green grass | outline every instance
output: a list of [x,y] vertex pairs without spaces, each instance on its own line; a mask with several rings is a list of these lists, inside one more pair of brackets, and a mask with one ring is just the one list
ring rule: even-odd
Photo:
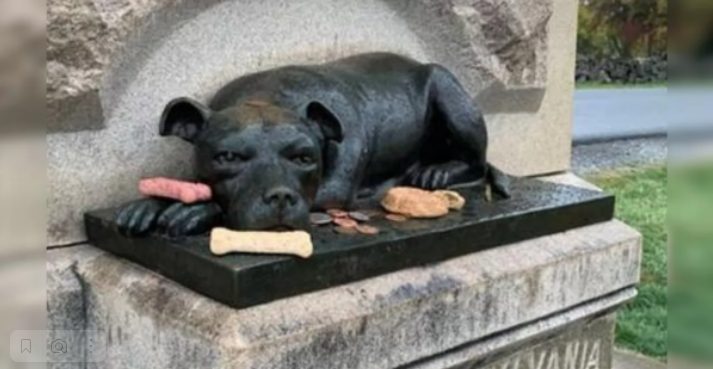
[[667,83],[663,82],[633,84],[617,83],[588,82],[576,82],[576,89],[601,89],[624,88],[663,88],[667,87]]
[[596,174],[588,179],[607,191],[616,195],[616,217],[640,231],[643,236],[643,254],[641,283],[637,298],[618,312],[616,341],[619,346],[663,360],[667,354],[667,238],[665,227],[667,200],[667,180],[666,169],[662,167],[628,170]]

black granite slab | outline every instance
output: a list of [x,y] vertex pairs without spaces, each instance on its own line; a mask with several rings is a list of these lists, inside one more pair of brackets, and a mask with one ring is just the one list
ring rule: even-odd
[[549,183],[533,179],[522,178],[512,180],[512,199],[486,202],[471,190],[458,190],[468,200],[465,208],[441,218],[432,220],[411,220],[401,223],[392,222],[382,218],[373,219],[369,224],[379,227],[382,232],[377,236],[335,234],[329,225],[311,230],[315,251],[310,259],[301,259],[296,257],[240,254],[215,256],[210,253],[208,235],[170,239],[157,234],[141,238],[128,238],[119,234],[113,221],[117,208],[90,212],[84,216],[90,242],[100,248],[138,263],[207,296],[234,307],[246,307],[282,298],[338,285],[405,268],[432,263],[465,254],[609,220],[613,217],[614,198],[609,195],[568,185]]

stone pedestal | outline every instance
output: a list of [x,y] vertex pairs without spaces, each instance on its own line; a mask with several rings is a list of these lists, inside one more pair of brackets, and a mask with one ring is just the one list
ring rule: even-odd
[[106,360],[91,365],[103,368],[218,368],[273,369],[290,368],[331,369],[444,368],[543,369],[611,369],[613,311],[634,296],[639,276],[641,236],[620,221],[610,221],[549,236],[537,238],[420,267],[412,268],[349,284],[238,310],[222,305],[132,263],[86,245],[49,251],[48,280],[50,320],[68,330],[72,324],[94,335],[93,340],[106,347]]
[[[451,69],[484,110],[490,130],[490,160],[511,174],[528,175],[566,171],[569,160],[577,0],[274,0],[264,1],[242,0],[51,0],[48,5],[48,106],[51,118],[48,142],[49,211],[47,242],[52,246],[86,242],[82,219],[85,211],[114,206],[137,197],[136,182],[143,176],[191,177],[190,149],[179,141],[158,138],[157,117],[168,100],[183,95],[205,100],[225,82],[240,75],[285,64],[322,62],[358,52],[394,51],[425,62],[437,62]],[[81,342],[94,342],[103,351],[101,361],[82,364],[65,363],[56,367],[130,368],[351,369],[431,368],[556,369],[611,369],[612,322],[616,307],[634,297],[639,274],[640,234],[618,221],[610,221],[355,282],[243,309],[234,309],[193,292],[146,269],[85,244],[48,250],[48,311],[50,329],[84,331]]]

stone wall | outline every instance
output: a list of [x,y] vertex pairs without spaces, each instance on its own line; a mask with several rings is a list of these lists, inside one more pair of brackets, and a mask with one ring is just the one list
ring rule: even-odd
[[572,80],[577,2],[573,0],[498,1],[494,0],[295,0],[205,0],[49,0],[48,5],[48,47],[47,104],[50,112],[49,165],[50,192],[48,238],[50,245],[76,242],[85,239],[80,221],[84,210],[112,206],[136,197],[136,181],[143,175],[190,176],[190,155],[184,143],[157,137],[157,118],[167,100],[184,94],[205,101],[224,82],[239,75],[284,64],[319,62],[365,51],[390,51],[402,53],[422,61],[439,62],[453,71],[485,110],[491,133],[490,157],[498,166],[514,174],[529,175],[566,170],[569,164]]
[[[222,2],[214,0],[191,4],[179,0],[123,1],[89,0],[71,1],[54,0],[49,2],[47,98],[52,112],[51,129],[58,131],[101,127],[105,109],[111,109],[100,96],[106,75],[116,71],[133,47],[147,47],[147,35],[155,41],[173,32],[177,25]],[[542,89],[546,83],[547,25],[552,13],[552,4],[548,1],[537,1],[531,6],[515,1],[403,1],[392,0],[383,2],[402,20],[419,39],[429,43],[424,53],[412,56],[430,57],[429,61],[440,61],[461,71],[461,77],[477,96],[487,90]],[[262,64],[243,67],[245,71],[294,62],[318,62],[361,51],[378,49],[379,44],[358,45],[352,40],[338,38],[344,30],[332,30],[334,40],[319,34],[322,44],[315,48],[284,50],[261,56]],[[311,22],[296,7],[289,20]],[[96,113],[96,117],[71,115],[81,108]],[[274,14],[268,2],[260,5],[264,15]],[[261,45],[266,32],[260,30],[253,41]],[[259,47],[254,50],[240,50],[243,54],[264,51]],[[401,34],[379,35],[398,40]],[[151,35],[140,34],[139,29],[150,29]],[[336,3],[333,9],[339,14],[343,8]],[[220,34],[230,32],[218,25]],[[364,4],[359,7],[366,10],[370,5]],[[359,23],[346,26],[360,28]],[[411,53],[407,45],[402,52]],[[362,26],[371,23],[366,18]],[[318,13],[324,12],[329,8],[321,8]],[[168,22],[155,19],[166,17]]]

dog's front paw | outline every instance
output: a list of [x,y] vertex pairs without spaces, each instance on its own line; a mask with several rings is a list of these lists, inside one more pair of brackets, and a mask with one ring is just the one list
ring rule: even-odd
[[161,213],[171,202],[155,198],[144,198],[146,199],[137,200],[127,204],[117,213],[116,222],[120,233],[129,236],[139,236],[145,234],[154,228],[156,220]]
[[215,202],[205,202],[204,203],[190,204],[176,203],[168,207],[160,216],[157,221],[158,227],[169,236],[173,237],[200,234],[208,231],[220,221],[222,216],[222,210]]
[[468,165],[462,162],[455,161],[451,162],[423,167],[407,179],[407,184],[413,186],[429,190],[444,189],[450,185],[459,181],[468,170]]

